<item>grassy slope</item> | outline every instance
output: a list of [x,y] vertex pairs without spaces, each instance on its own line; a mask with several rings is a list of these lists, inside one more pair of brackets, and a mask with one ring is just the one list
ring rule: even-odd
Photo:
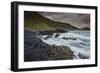
[[44,17],[36,12],[29,12],[25,11],[24,14],[24,20],[25,28],[31,29],[42,30],[51,30],[60,29],[69,30],[73,30],[77,29],[77,28],[67,23],[64,23],[52,21]]

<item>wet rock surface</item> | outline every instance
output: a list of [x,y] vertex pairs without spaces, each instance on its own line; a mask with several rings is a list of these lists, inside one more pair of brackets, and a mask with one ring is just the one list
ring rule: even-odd
[[48,59],[48,49],[45,47],[48,46],[48,45],[42,42],[43,41],[38,38],[34,36],[36,35],[32,35],[34,34],[31,32],[25,31],[24,34],[25,35],[24,38],[24,61],[33,61],[46,60]]
[[73,51],[71,51],[69,47],[61,46],[49,45],[43,42],[40,38],[36,37],[38,35],[34,33],[26,30],[24,30],[24,60],[25,62],[30,61],[38,61],[53,60],[62,60],[69,59],[73,59],[74,57]]
[[89,59],[89,57],[87,56],[85,56],[79,53],[78,56],[82,59]]
[[48,36],[44,38],[45,40],[52,37],[52,35],[48,35]]
[[49,56],[49,60],[66,60],[64,59],[69,60],[74,58],[74,54],[73,51],[71,51],[69,47],[59,46],[50,46],[49,48],[49,52],[48,52],[49,54],[48,58]]
[[61,39],[70,40],[78,40],[75,38],[68,38],[64,37]]
[[55,38],[59,37],[59,34],[57,34],[56,33]]

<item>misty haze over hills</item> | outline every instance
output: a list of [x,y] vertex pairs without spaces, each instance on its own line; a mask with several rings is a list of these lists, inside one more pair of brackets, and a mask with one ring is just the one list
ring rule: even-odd
[[90,28],[90,14],[86,14],[72,13],[62,13],[48,12],[40,12],[38,13],[45,17],[51,20],[58,22],[68,23],[79,28],[83,28],[86,27]]

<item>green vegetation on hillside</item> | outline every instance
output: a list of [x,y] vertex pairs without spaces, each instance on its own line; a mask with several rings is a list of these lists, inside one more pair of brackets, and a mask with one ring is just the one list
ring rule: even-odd
[[85,27],[80,30],[90,30],[90,28],[86,27]]
[[39,30],[54,30],[59,29],[68,30],[72,30],[79,29],[67,23],[56,22],[51,20],[44,17],[38,13],[37,12],[25,11],[24,14],[24,27],[29,29],[32,30],[30,29],[34,30],[32,29]]

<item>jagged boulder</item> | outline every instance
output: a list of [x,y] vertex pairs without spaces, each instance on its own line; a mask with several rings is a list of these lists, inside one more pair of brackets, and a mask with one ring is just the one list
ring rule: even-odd
[[74,59],[74,52],[70,50],[70,48],[69,47],[59,46],[49,46],[49,50],[48,55],[49,60],[67,60]]
[[43,41],[38,38],[34,36],[33,36],[31,32],[26,32],[25,30],[24,35],[25,35],[24,38],[24,61],[35,61],[48,60],[48,48],[47,47],[48,45],[42,42]]

